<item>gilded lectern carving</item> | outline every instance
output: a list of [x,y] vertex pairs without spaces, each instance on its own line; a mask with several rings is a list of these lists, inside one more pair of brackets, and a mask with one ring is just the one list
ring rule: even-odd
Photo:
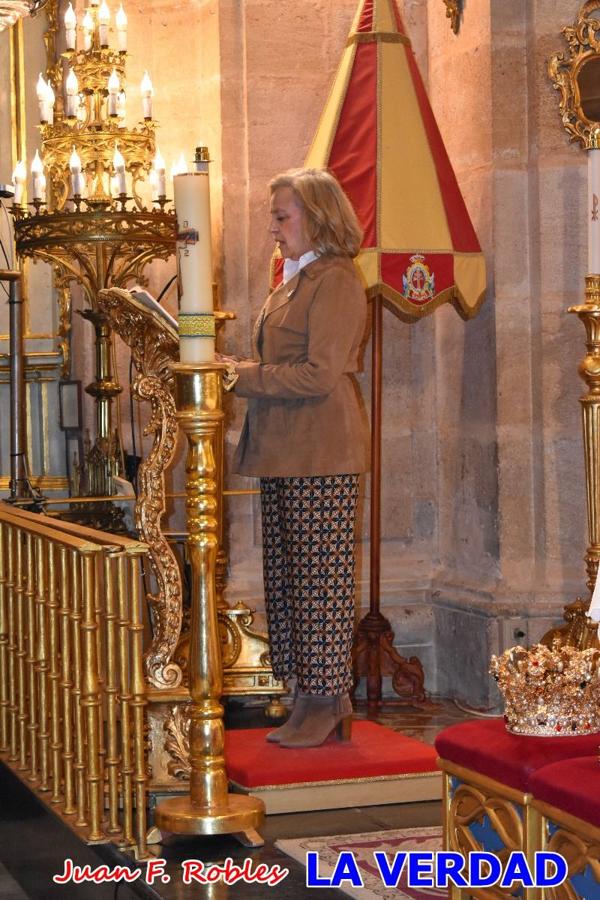
[[[100,291],[97,302],[110,327],[130,349],[137,372],[132,388],[137,399],[151,403],[151,416],[144,432],[153,435],[153,444],[138,472],[138,495],[135,506],[136,529],[149,548],[149,558],[157,589],[146,596],[152,611],[153,640],[144,657],[146,679],[155,690],[150,692],[149,720],[153,782],[167,788],[169,782],[185,780],[189,772],[187,661],[189,634],[184,618],[182,581],[179,563],[161,528],[161,520],[166,508],[165,473],[175,454],[178,429],[173,391],[174,381],[171,367],[179,354],[179,337],[168,317],[138,301],[129,291],[115,288]],[[223,666],[223,695],[256,695],[279,696],[286,690],[274,680],[268,656],[267,636],[253,629],[253,612],[242,603],[230,608],[223,598],[225,555],[221,546],[219,552],[222,574],[218,586],[219,625]],[[271,713],[280,713],[279,704],[270,706]],[[217,311],[215,316],[221,320],[229,314]],[[222,493],[222,476],[219,472],[219,493]],[[162,746],[167,753],[156,751]],[[222,511],[217,518],[222,523]]]

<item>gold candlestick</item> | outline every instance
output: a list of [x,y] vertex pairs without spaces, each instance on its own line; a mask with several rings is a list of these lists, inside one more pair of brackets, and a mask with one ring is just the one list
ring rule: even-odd
[[223,417],[221,379],[223,366],[216,363],[199,364],[175,364],[177,418],[188,440],[188,452],[186,460],[186,505],[188,532],[187,548],[191,569],[191,602],[192,606],[189,675],[192,704],[190,736],[190,796],[169,799],[159,804],[155,811],[155,826],[163,832],[210,835],[232,834],[246,846],[261,846],[264,842],[256,830],[264,821],[264,804],[256,798],[229,793],[224,755],[223,707],[220,702],[222,691],[222,668],[218,626],[215,580],[219,530],[218,469],[215,457],[219,449],[218,434]]

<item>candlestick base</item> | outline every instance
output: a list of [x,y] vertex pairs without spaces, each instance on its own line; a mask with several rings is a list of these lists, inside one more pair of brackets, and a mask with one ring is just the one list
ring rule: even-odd
[[159,804],[155,811],[155,825],[163,837],[164,833],[207,835],[218,835],[231,834],[245,846],[252,847],[264,846],[264,841],[257,830],[264,823],[265,809],[263,802],[256,798],[240,794],[227,794],[225,804],[209,810],[194,804],[189,796],[168,799]]

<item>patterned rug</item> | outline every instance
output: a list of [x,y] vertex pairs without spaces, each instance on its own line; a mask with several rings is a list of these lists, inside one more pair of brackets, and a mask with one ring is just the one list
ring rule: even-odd
[[316,851],[319,855],[318,876],[331,876],[341,852],[352,851],[358,866],[365,887],[359,888],[344,885],[338,889],[358,900],[446,900],[449,891],[435,888],[421,890],[407,887],[406,876],[402,875],[397,888],[386,887],[383,883],[373,857],[374,851],[383,851],[391,861],[396,853],[402,851],[439,851],[442,846],[442,829],[438,827],[423,827],[371,833],[276,841],[275,847],[305,866],[307,851]]

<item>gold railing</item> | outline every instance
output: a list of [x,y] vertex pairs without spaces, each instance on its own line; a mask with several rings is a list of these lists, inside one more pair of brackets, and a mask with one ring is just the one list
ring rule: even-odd
[[146,696],[143,668],[143,625],[141,562],[147,551],[145,544],[26,512],[0,502],[0,758],[84,839],[92,844],[113,841],[143,857],[147,855],[146,834],[147,778],[144,727]]

